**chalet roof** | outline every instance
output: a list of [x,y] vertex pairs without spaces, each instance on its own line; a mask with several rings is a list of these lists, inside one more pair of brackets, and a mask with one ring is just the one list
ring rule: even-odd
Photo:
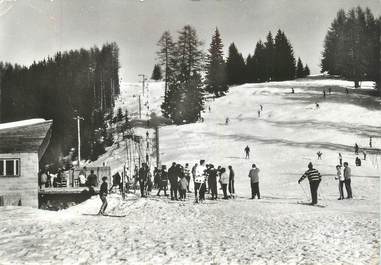
[[0,153],[38,152],[40,159],[48,146],[50,140],[52,120],[36,119],[26,120],[0,124]]

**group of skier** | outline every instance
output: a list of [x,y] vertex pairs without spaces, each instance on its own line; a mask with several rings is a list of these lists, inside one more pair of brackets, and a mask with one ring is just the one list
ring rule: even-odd
[[196,163],[191,169],[188,163],[184,166],[175,162],[173,162],[171,167],[167,170],[166,166],[162,165],[161,169],[154,168],[154,187],[158,188],[157,196],[160,196],[161,191],[164,191],[164,195],[167,196],[168,182],[170,185],[170,194],[171,200],[186,200],[186,194],[191,192],[190,187],[191,180],[194,184],[195,202],[201,202],[205,200],[205,193],[211,194],[211,199],[215,201],[218,197],[218,181],[223,192],[223,199],[234,198],[235,193],[234,180],[235,173],[231,165],[227,169],[218,165],[217,169],[213,164],[206,164],[204,160],[200,160],[199,164]]

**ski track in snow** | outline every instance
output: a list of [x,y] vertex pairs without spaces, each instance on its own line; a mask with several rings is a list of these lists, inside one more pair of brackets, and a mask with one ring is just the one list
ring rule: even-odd
[[[381,112],[380,102],[370,96],[343,92],[353,84],[339,80],[298,80],[294,81],[248,84],[231,88],[227,96],[206,103],[212,109],[202,114],[206,122],[177,126],[169,126],[160,128],[161,146],[161,160],[168,165],[173,161],[192,165],[201,159],[226,167],[232,164],[236,174],[235,182],[238,198],[230,200],[207,201],[203,204],[193,204],[193,194],[184,202],[172,202],[163,196],[141,199],[130,193],[124,202],[116,193],[109,196],[108,214],[127,215],[121,218],[90,216],[82,215],[97,213],[101,203],[99,197],[94,197],[84,203],[59,212],[49,212],[23,207],[0,207],[0,264],[379,264],[380,212],[379,196],[381,155],[381,132],[380,128]],[[308,181],[296,184],[310,160],[324,176],[319,189],[319,202],[328,206],[321,208],[297,204],[298,201],[307,201],[304,191],[309,195]],[[342,153],[344,161],[348,161],[352,169],[353,200],[338,201],[337,182],[334,178],[338,152]],[[115,108],[122,107],[137,116],[137,95],[141,89],[140,84],[124,84]],[[115,170],[122,168],[126,145],[122,141],[118,148],[115,143],[95,164],[107,163]],[[263,200],[249,200],[250,190],[247,174],[252,163],[256,163],[260,169],[260,188]],[[354,167],[353,145],[356,141],[361,147],[367,147],[370,134],[374,136],[373,144],[376,148],[368,152],[368,156],[362,167]],[[163,89],[163,83],[149,83],[149,96],[143,99],[149,102],[151,111],[159,112]],[[333,94],[323,99],[321,90],[333,86]],[[248,144],[251,149],[251,159],[244,159],[243,149]],[[265,107],[260,117],[256,117],[260,103]],[[316,153],[319,149],[323,154],[322,160],[316,160]],[[224,125],[226,116],[230,118],[230,125]],[[371,83],[363,81],[363,86],[370,87]],[[296,94],[290,94],[291,87],[295,88]],[[320,109],[315,109],[315,102],[320,103]],[[135,130],[143,135],[146,130]]]

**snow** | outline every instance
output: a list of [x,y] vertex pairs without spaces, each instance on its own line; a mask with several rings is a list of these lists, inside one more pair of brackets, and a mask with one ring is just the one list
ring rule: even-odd
[[42,123],[47,121],[44,119],[29,119],[27,120],[23,120],[14,122],[4,123],[0,123],[0,130],[5,129],[14,128],[16,127],[27,126]]
[[[143,200],[137,194],[131,194],[124,200],[117,194],[110,195],[107,213],[127,216],[123,218],[101,217],[82,215],[88,213],[97,213],[101,203],[99,197],[94,197],[84,203],[59,212],[49,212],[23,207],[0,207],[0,263],[63,264],[284,264],[380,264],[380,204],[381,126],[381,104],[376,98],[352,92],[345,94],[345,88],[353,84],[340,80],[324,79],[248,84],[231,88],[227,96],[206,102],[212,109],[203,113],[204,122],[179,126],[173,125],[160,128],[161,161],[168,165],[174,161],[192,165],[202,159],[209,163],[226,167],[231,164],[235,171],[236,199],[212,201],[194,205],[193,193],[183,202],[172,202],[163,196],[157,198],[154,194]],[[319,189],[319,201],[325,208],[308,206],[296,203],[308,200],[309,190],[307,179],[298,186],[297,181],[306,169],[310,160],[322,174],[323,179]],[[348,161],[352,170],[352,186],[354,199],[339,201],[337,182],[334,178],[339,151],[343,156],[343,161]],[[137,116],[136,96],[141,88],[141,84],[129,84],[123,83],[121,97],[116,106],[125,109]],[[94,164],[107,162],[114,170],[124,165],[125,146],[122,140],[118,147],[116,143]],[[250,192],[248,173],[252,163],[256,163],[260,170],[260,180],[261,200],[249,200]],[[159,114],[163,92],[163,83],[148,83],[150,111]],[[362,160],[362,167],[355,167],[354,162],[353,146],[356,142],[368,152],[367,160]],[[332,94],[323,99],[322,90],[334,85]],[[247,144],[251,148],[250,159],[245,159],[243,150]],[[257,112],[261,103],[265,108],[258,119]],[[373,136],[373,149],[368,148],[369,136]],[[317,151],[323,152],[322,160],[317,160]],[[229,125],[225,125],[226,116],[230,119]],[[295,94],[290,93],[291,87],[295,87]],[[320,106],[319,110],[314,106],[317,101]]]

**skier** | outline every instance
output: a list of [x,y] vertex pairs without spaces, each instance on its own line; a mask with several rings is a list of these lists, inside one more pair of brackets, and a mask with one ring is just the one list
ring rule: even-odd
[[254,199],[256,195],[258,199],[260,199],[259,182],[259,175],[260,169],[255,166],[257,165],[253,164],[252,163],[252,167],[249,173],[248,177],[250,178],[251,190],[251,195],[252,193],[251,199]]
[[211,108],[212,107],[208,106],[209,114],[211,112]]
[[311,196],[312,200],[311,205],[316,205],[318,201],[317,192],[319,185],[321,181],[321,175],[318,170],[313,168],[313,164],[310,162],[309,161],[308,168],[308,169],[302,176],[298,181],[298,185],[299,184],[306,178],[308,178],[310,186]]
[[121,177],[118,171],[117,173],[116,173],[112,176],[113,182],[113,183],[110,189],[109,188],[109,193],[111,193],[112,189],[115,187],[119,187],[120,191],[121,189],[121,185],[120,187],[121,181]]
[[228,188],[230,195],[230,197],[234,198],[235,190],[234,184],[234,180],[235,174],[233,169],[231,165],[228,166],[229,170],[229,183]]
[[337,176],[334,178],[337,180],[339,180],[339,183],[338,183],[340,198],[339,196],[338,200],[343,200],[344,198],[343,188],[344,182],[344,177],[342,169],[342,167],[341,165],[337,165],[336,168],[337,172]]
[[341,153],[338,154],[339,162],[340,166],[342,166],[342,157]]
[[98,215],[105,215],[105,211],[107,207],[108,203],[107,204],[107,199],[106,199],[108,191],[108,187],[107,182],[106,183],[107,178],[105,175],[102,179],[103,183],[101,185],[99,193],[100,198],[102,202],[102,205],[99,210]]
[[196,174],[196,170],[198,165],[196,162],[195,164],[192,168],[192,173],[193,181],[195,181]]
[[291,91],[292,94],[296,93],[294,92],[294,88],[292,88]]
[[223,168],[222,167],[221,172],[220,183],[221,181],[224,196],[223,199],[228,199],[227,192],[227,187],[229,183],[229,175],[227,173],[225,168]]
[[367,160],[366,159],[367,154],[366,154],[365,150],[362,151],[363,155],[363,160]]
[[345,181],[344,179],[344,181],[347,193],[347,199],[352,199],[351,179],[351,169],[348,165],[348,162],[344,162],[344,171],[343,173]]
[[205,182],[205,171],[206,169],[205,164],[205,160],[200,160],[200,165],[197,166],[195,172],[195,196],[195,202],[198,203],[199,201],[203,201],[205,198],[205,189],[206,191]]
[[318,151],[317,154],[317,159],[320,160],[321,160],[322,156],[322,152],[320,151]]
[[148,179],[148,175],[149,171],[148,167],[146,163],[142,163],[142,167],[139,169],[138,176],[139,184],[141,195],[142,198],[146,197],[145,192],[145,186],[147,183]]
[[323,98],[327,97],[326,96],[326,92],[324,88],[323,90]]
[[180,200],[185,200],[186,198],[187,189],[188,185],[188,182],[185,176],[183,175],[182,174],[179,182],[179,186]]
[[211,190],[212,200],[217,200],[217,170],[213,167],[215,166],[211,164],[209,170],[210,188]]
[[356,157],[355,161],[355,165],[357,166],[361,166],[361,161],[359,157]]
[[170,188],[171,200],[178,200],[177,196],[178,184],[178,174],[179,176],[178,168],[175,162],[173,162],[171,167],[169,168],[168,173],[168,178],[171,186]]
[[369,147],[372,148],[372,136],[370,136],[369,141]]
[[347,87],[346,90],[345,89],[347,96],[349,93],[349,91]]
[[230,120],[229,120],[228,116],[225,121],[225,125],[228,125]]
[[260,105],[260,110],[263,111],[263,105]]
[[355,143],[354,148],[355,154],[358,155],[359,149],[359,147],[357,143]]
[[160,170],[158,174],[159,176],[159,189],[157,193],[157,196],[160,196],[160,191],[163,190],[164,190],[164,195],[167,196],[169,195],[166,193],[167,189],[168,181],[168,175],[166,171],[166,166],[164,165],[162,165],[162,169]]
[[248,159],[250,158],[250,149],[247,145],[244,150],[245,152],[245,158]]
[[189,165],[187,162],[185,165],[184,171],[184,175],[186,179],[188,184],[187,185],[187,191],[189,194],[190,190],[189,188],[190,180],[190,172]]
[[258,113],[258,117],[260,117],[261,111],[259,110],[256,112]]
[[315,106],[316,104],[316,109],[319,109],[320,107],[320,106],[316,101]]

